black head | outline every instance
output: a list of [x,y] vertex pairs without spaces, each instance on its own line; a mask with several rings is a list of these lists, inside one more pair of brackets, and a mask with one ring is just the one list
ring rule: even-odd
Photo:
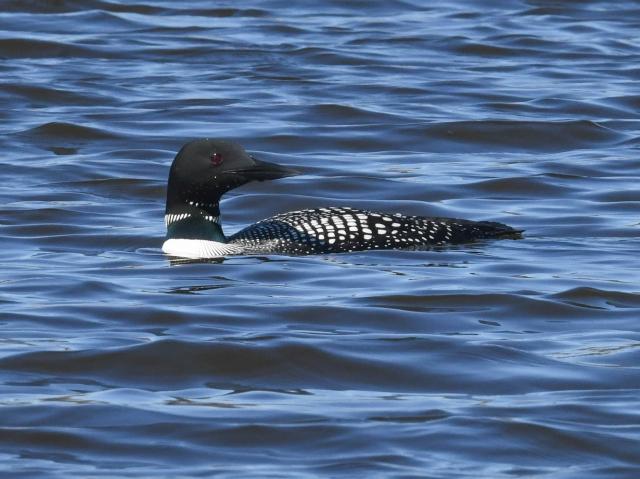
[[168,183],[166,212],[173,211],[189,204],[216,205],[216,209],[221,196],[228,191],[251,181],[260,181],[276,179],[296,175],[296,171],[288,168],[256,159],[247,153],[242,146],[234,142],[216,139],[201,139],[192,141],[184,145],[176,156],[171,166]]

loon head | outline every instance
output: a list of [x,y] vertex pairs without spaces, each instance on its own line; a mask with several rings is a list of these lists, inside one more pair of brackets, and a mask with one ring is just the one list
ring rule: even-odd
[[240,252],[241,247],[226,244],[227,240],[219,220],[219,202],[222,195],[232,189],[252,181],[261,181],[281,178],[298,174],[295,170],[256,159],[250,155],[237,143],[218,139],[200,139],[188,143],[181,148],[171,165],[168,182],[165,218],[167,233],[162,249],[166,253],[176,256],[201,258],[206,257],[216,257]]
[[208,212],[215,216],[219,215],[218,203],[222,195],[228,191],[252,181],[261,181],[282,178],[298,174],[295,170],[275,164],[259,160],[247,153],[241,145],[230,141],[206,138],[192,141],[184,145],[175,157],[170,169],[167,193],[166,214],[177,215],[188,213],[195,208]]

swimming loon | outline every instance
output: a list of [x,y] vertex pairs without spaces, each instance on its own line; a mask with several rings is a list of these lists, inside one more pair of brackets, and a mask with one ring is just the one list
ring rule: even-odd
[[200,139],[185,144],[177,154],[170,168],[165,215],[167,234],[162,250],[169,255],[190,258],[210,258],[239,254],[289,254],[294,255],[348,252],[375,249],[412,249],[449,244],[466,243],[477,239],[494,238],[518,238],[520,231],[500,223],[436,217],[427,217],[380,213],[345,207],[333,207],[302,210],[279,214],[260,221],[228,237],[224,235],[220,219],[219,200],[224,193],[251,181],[261,181],[282,178],[298,174],[295,170],[257,159],[250,155],[238,143],[217,139]]

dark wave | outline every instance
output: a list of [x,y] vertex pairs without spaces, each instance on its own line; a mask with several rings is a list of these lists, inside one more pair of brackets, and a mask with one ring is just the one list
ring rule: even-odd
[[97,51],[90,47],[78,45],[60,41],[49,41],[37,39],[17,38],[5,38],[0,40],[0,57],[7,58],[46,58],[87,57],[94,57],[111,56],[105,52]]
[[624,139],[626,135],[588,120],[557,122],[535,121],[485,121],[439,123],[430,125],[423,129],[424,135],[439,142],[446,142],[448,150],[464,150],[465,145],[475,145],[483,149],[508,150],[560,151],[591,147],[595,145],[612,145]]
[[54,121],[31,128],[20,132],[19,134],[36,139],[42,139],[74,141],[89,141],[111,139],[118,136],[114,133],[106,131],[102,129],[66,122]]
[[97,102],[109,101],[107,98],[81,92],[39,85],[9,84],[5,83],[1,89],[12,96],[15,102],[15,96],[20,96],[32,102],[45,103],[57,105],[93,105]]
[[[594,381],[578,370],[556,361],[500,345],[460,346],[453,348],[443,341],[408,337],[370,341],[371,345],[382,349],[378,360],[354,349],[340,351],[337,344],[330,348],[289,341],[254,345],[231,342],[189,343],[175,340],[160,340],[149,344],[106,351],[46,352],[32,353],[0,359],[0,369],[43,374],[59,378],[99,378],[104,382],[128,387],[167,388],[204,386],[226,389],[246,388],[255,389],[348,389],[409,392],[445,389],[462,393],[480,393],[489,383],[494,391],[511,392],[516,381],[518,392],[530,392],[543,385],[547,388],[592,389],[601,387],[629,376],[625,371],[612,372],[609,377]],[[475,379],[470,377],[462,385],[440,368],[424,369],[405,362],[401,370],[385,360],[386,355],[411,356],[443,364],[456,357],[457,368],[467,361],[469,368],[481,367],[484,363],[501,365],[492,375],[485,374]],[[548,367],[555,371],[555,377],[541,380],[535,388],[526,382],[526,368]],[[520,364],[519,368],[512,367],[511,362]]]
[[585,307],[592,307],[610,310],[621,308],[640,308],[640,296],[637,294],[626,293],[618,291],[609,291],[586,287],[577,287],[551,296],[557,300]]

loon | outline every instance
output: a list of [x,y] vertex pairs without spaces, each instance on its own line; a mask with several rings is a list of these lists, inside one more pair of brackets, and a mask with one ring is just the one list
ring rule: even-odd
[[415,249],[470,242],[478,239],[501,238],[518,238],[521,232],[501,223],[436,217],[409,216],[374,212],[346,207],[332,207],[302,210],[279,214],[255,223],[228,237],[224,234],[220,220],[219,202],[224,193],[249,182],[283,178],[298,174],[296,170],[257,159],[246,152],[242,146],[234,142],[209,138],[192,141],[184,145],[177,154],[170,168],[166,200],[165,221],[167,233],[162,249],[168,255],[187,258],[211,258],[242,254],[277,254],[300,255],[348,252],[377,249]]

